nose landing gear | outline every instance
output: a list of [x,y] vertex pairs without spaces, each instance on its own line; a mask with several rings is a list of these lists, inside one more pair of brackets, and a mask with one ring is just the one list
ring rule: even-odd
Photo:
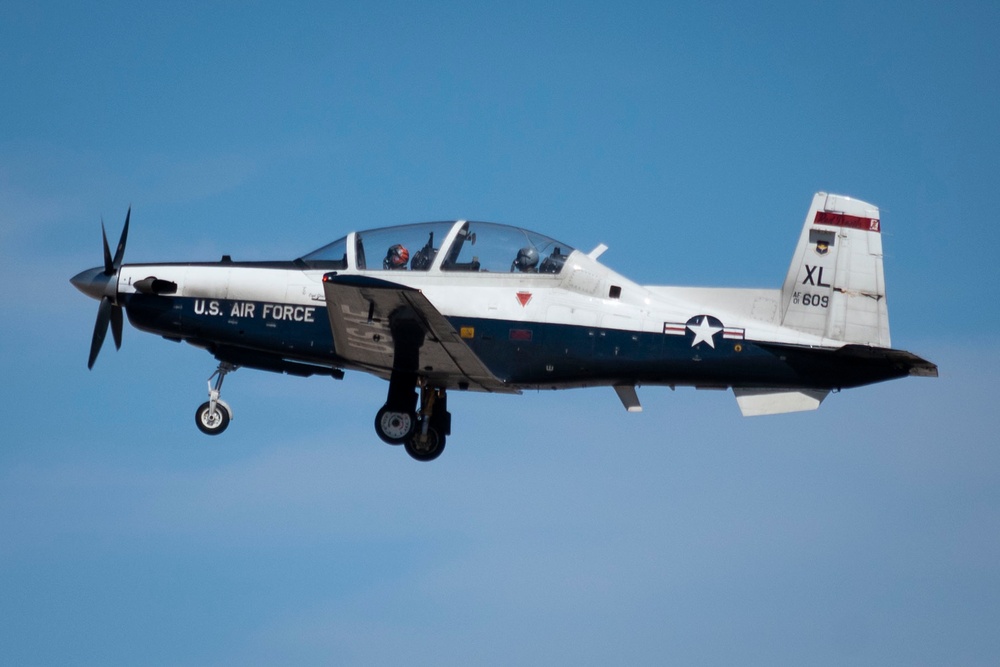
[[[228,426],[233,416],[232,410],[228,404],[220,398],[221,389],[224,378],[228,373],[236,370],[238,366],[225,362],[220,362],[218,368],[208,379],[208,385],[209,401],[205,402],[196,410],[195,421],[198,428],[204,433],[210,435],[217,435],[223,432]],[[214,387],[212,383],[213,378],[217,378]]]

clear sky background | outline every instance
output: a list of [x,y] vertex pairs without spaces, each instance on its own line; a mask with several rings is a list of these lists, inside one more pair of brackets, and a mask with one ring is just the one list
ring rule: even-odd
[[[1,3],[0,15],[0,387],[0,662],[12,664],[933,664],[996,665],[1000,660],[1000,465],[996,396],[1000,365],[997,187],[1000,10],[995,2],[883,3],[831,3],[440,3]],[[71,288],[69,277],[101,262],[100,217],[114,245],[129,204],[134,208],[125,262],[293,258],[358,228],[463,217],[527,226],[586,250],[604,241],[606,264],[642,283],[779,287],[813,193],[820,189],[861,198],[881,206],[893,343],[940,364],[939,380],[907,379],[834,395],[815,413],[743,419],[730,393],[643,388],[644,413],[627,415],[610,389],[495,397],[453,394],[454,434],[440,460],[422,465],[376,439],[371,420],[386,396],[384,383],[355,373],[340,382],[241,370],[227,379],[224,393],[237,415],[226,434],[210,440],[192,422],[216,363],[206,352],[126,329],[121,352],[108,341],[92,372],[85,365],[98,304]]]

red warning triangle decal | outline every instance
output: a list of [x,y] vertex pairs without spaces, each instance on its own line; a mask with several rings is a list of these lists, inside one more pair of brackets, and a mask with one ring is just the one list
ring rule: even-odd
[[517,292],[516,296],[522,307],[525,307],[532,297],[532,294],[529,292]]

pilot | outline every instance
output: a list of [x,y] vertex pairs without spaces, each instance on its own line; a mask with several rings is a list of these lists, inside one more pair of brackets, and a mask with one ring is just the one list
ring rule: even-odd
[[536,273],[539,260],[539,255],[536,249],[532,246],[521,247],[511,267],[511,272],[518,271],[525,273]]
[[383,269],[392,270],[406,269],[409,258],[409,253],[406,247],[401,244],[395,244],[390,246],[383,262]]

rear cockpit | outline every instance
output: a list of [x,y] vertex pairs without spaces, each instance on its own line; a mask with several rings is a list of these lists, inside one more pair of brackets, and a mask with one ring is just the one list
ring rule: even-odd
[[385,271],[398,270],[421,271],[559,274],[573,248],[543,235],[520,228],[501,224],[469,221],[422,223],[374,229],[353,233],[302,257],[298,261],[314,269],[331,270]]

